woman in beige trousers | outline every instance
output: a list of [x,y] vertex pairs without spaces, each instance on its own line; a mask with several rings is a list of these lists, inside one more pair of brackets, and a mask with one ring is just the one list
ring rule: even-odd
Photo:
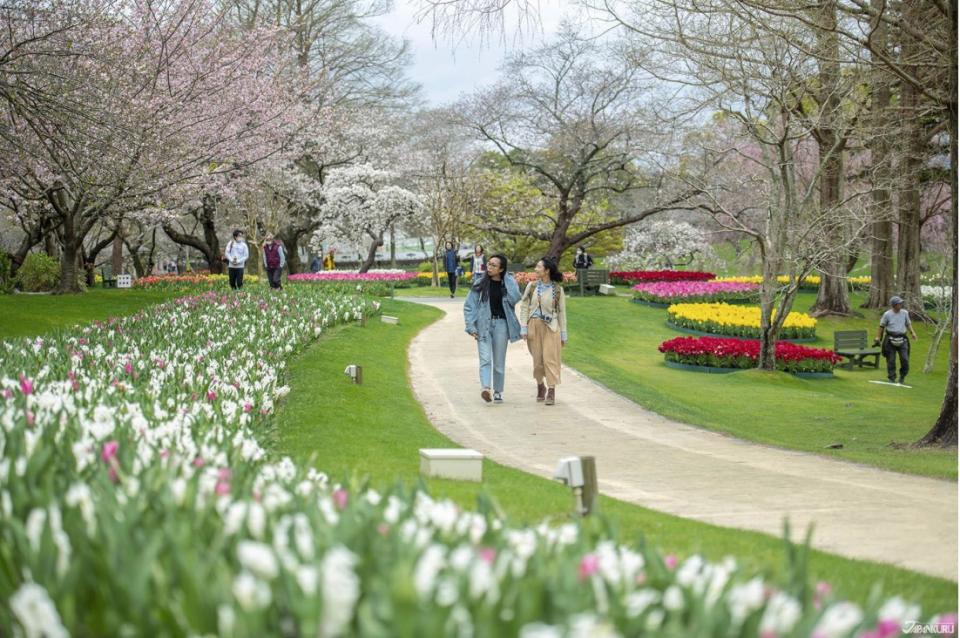
[[521,337],[526,341],[533,360],[533,376],[537,383],[537,401],[550,405],[555,405],[555,388],[560,383],[561,365],[561,351],[567,340],[565,295],[561,284],[563,276],[554,260],[546,257],[537,262],[535,269],[536,280],[528,284],[521,298],[518,317],[521,325]]

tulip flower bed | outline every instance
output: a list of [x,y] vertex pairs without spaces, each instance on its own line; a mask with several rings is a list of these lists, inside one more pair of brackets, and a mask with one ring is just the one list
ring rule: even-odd
[[[743,369],[756,368],[759,357],[761,341],[711,337],[678,337],[661,343],[658,348],[665,356],[665,361],[686,365],[710,368]],[[781,341],[776,344],[776,366],[778,370],[790,373],[831,373],[835,365],[842,359],[830,350],[812,348]]]
[[[142,277],[134,280],[133,286],[137,288],[163,290],[193,290],[197,291],[208,290],[225,290],[229,288],[229,276],[224,274],[212,274],[204,272],[181,275],[163,275]],[[257,275],[244,274],[244,284],[254,284],[259,283],[260,279]]]
[[414,284],[417,279],[417,273],[398,270],[374,270],[363,273],[352,271],[338,271],[334,270],[314,273],[299,273],[288,276],[287,281],[298,283],[362,283],[377,282],[390,284],[397,288],[408,287]]
[[[517,282],[521,287],[525,286],[529,283],[537,280],[537,277],[535,273],[531,271],[521,271],[513,273]],[[575,272],[563,272],[563,285],[573,284],[577,282],[577,277]]]
[[[433,280],[433,276],[432,272],[418,272],[416,278],[416,282],[418,286],[423,287],[430,286]],[[472,273],[466,271],[464,274],[457,278],[458,284],[463,285],[467,285],[472,282]],[[443,286],[447,285],[447,273],[443,272],[438,272],[438,283]]]
[[612,284],[633,284],[645,282],[695,281],[708,281],[716,278],[714,273],[698,271],[685,271],[659,270],[657,271],[614,271],[610,273],[610,279]]
[[[865,290],[869,289],[872,279],[868,276],[847,277],[848,284],[852,290]],[[753,276],[734,276],[717,278],[717,281],[721,281],[760,284],[764,278],[760,275]],[[805,276],[801,283],[800,289],[805,290],[817,290],[821,282],[821,277],[816,275]],[[781,275],[777,277],[777,282],[782,285],[789,283],[789,277]]]
[[[759,339],[761,335],[760,308],[755,306],[745,306],[722,303],[699,303],[697,304],[673,304],[667,310],[670,324],[675,327],[721,335],[755,339]],[[789,312],[780,333],[781,339],[815,339],[817,320],[805,314],[797,312]]]
[[666,282],[644,283],[633,286],[634,300],[647,303],[667,305],[676,303],[747,302],[756,299],[759,289],[758,285],[750,283],[705,281],[703,282]]

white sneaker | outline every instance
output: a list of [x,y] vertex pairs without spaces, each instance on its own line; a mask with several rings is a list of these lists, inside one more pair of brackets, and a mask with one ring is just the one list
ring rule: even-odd
[[496,403],[502,403],[503,399],[501,393],[497,392],[495,392],[493,396],[493,401]]

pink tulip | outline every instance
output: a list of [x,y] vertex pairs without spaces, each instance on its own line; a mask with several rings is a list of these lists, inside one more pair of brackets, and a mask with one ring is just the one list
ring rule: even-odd
[[670,554],[664,557],[664,563],[668,570],[672,570],[675,569],[678,563],[678,559],[674,554]]
[[581,560],[578,569],[578,577],[580,581],[585,581],[599,570],[599,559],[596,554],[591,553],[585,555]]
[[133,370],[133,368],[132,363],[128,361],[124,365],[124,372],[128,375],[132,374]]
[[34,388],[32,380],[21,374],[19,378],[20,382],[20,388],[21,392],[25,395],[32,395]]
[[196,468],[202,468],[205,464],[205,462],[203,458],[199,456],[197,456],[194,460],[192,465]]
[[11,399],[13,396],[13,391],[7,388],[3,390],[3,397],[6,399]]
[[336,507],[340,510],[344,510],[347,506],[349,500],[347,491],[341,488],[334,491],[332,495],[333,500]]
[[247,413],[251,412],[253,408],[252,404],[248,402],[245,402],[243,406],[243,410],[246,414]]
[[211,390],[212,391],[208,391],[207,396],[207,400],[211,402],[215,401],[217,397],[217,393],[216,392]]
[[119,444],[116,440],[105,443],[102,449],[101,456],[104,462],[108,463],[116,456],[118,452]]
[[496,558],[497,552],[494,548],[484,547],[479,550],[478,553],[479,558],[484,562],[492,565]]

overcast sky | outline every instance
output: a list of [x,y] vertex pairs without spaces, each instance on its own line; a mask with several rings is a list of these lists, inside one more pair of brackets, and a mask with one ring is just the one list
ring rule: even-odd
[[508,37],[507,45],[499,40],[483,44],[478,36],[468,37],[454,47],[447,39],[434,42],[429,18],[419,25],[416,20],[418,6],[415,0],[395,0],[395,8],[391,13],[374,21],[392,35],[409,40],[413,50],[413,64],[409,71],[411,79],[422,85],[424,96],[430,106],[439,106],[456,100],[461,94],[470,92],[477,87],[495,83],[506,52],[537,43],[545,36],[555,33],[565,13],[570,11],[568,0],[541,0],[541,28],[534,34],[525,34],[522,38]]

